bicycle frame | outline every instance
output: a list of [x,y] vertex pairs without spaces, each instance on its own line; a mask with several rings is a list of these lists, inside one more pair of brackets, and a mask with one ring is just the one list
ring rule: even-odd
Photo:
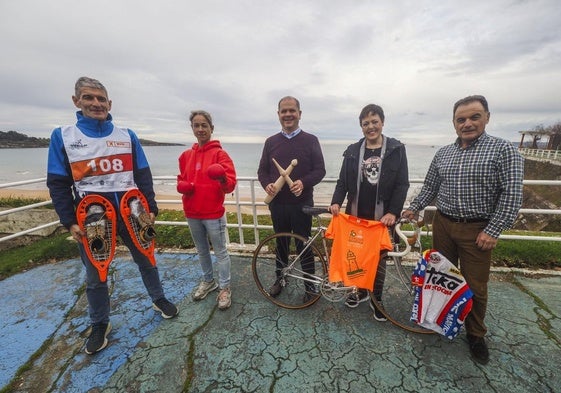
[[[312,236],[306,238],[294,233],[285,232],[272,234],[263,239],[255,249],[252,261],[252,274],[259,290],[268,300],[283,308],[298,309],[310,306],[322,297],[331,302],[338,302],[347,298],[350,294],[359,290],[357,286],[348,286],[341,282],[329,282],[329,252],[325,234],[327,227],[322,224],[321,214],[328,213],[328,209],[322,208],[304,207],[303,212],[316,218],[317,226]],[[419,238],[419,228],[412,239],[408,239],[401,229],[402,220],[396,226],[396,232],[398,236],[405,244],[405,248],[401,251],[396,245],[394,250],[387,253],[384,258],[394,259],[401,269],[401,257],[408,254],[411,250],[411,245],[416,244]],[[401,273],[402,282],[406,285],[411,280]],[[321,238],[321,246],[318,244]]]
[[[315,217],[318,223],[316,231],[304,244],[302,251],[295,257],[291,263],[282,269],[282,277],[290,277],[295,279],[302,280],[319,287],[321,293],[327,301],[338,302],[343,300],[351,293],[357,293],[359,288],[355,286],[346,286],[341,282],[330,282],[328,277],[320,277],[316,275],[299,276],[291,273],[295,268],[296,263],[302,260],[303,256],[314,242],[321,236],[323,251],[322,255],[329,269],[330,263],[330,258],[324,234],[328,228],[321,224],[321,219],[320,214],[328,212],[326,209],[318,208],[304,208],[303,211]],[[420,245],[420,230],[422,226],[415,222],[415,230],[412,238],[408,238],[401,230],[402,223],[410,222],[409,220],[401,219],[396,224],[395,229],[396,233],[405,245],[405,249],[401,251],[389,251],[386,257],[397,257],[401,258],[410,253],[413,245]],[[400,277],[404,280],[409,280],[405,277]]]
[[[296,266],[296,262],[300,262],[303,258],[303,256],[313,243],[321,236],[324,249],[325,253],[327,250],[327,246],[325,242],[323,235],[327,227],[319,227],[315,234],[311,237],[304,243],[302,251],[295,257],[291,263],[284,267],[281,271],[283,277],[292,277],[299,280],[303,280],[312,284],[319,285],[326,279],[313,274],[307,274],[308,277],[304,277],[295,275],[291,273],[294,269],[300,270]],[[329,259],[327,253],[322,255],[322,256],[328,265]]]

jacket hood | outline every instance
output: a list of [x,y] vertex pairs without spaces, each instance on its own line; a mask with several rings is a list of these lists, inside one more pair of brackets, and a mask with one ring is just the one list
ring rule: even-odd
[[220,149],[222,148],[220,142],[217,140],[211,140],[202,146],[201,147],[198,143],[194,143],[191,148],[195,151],[204,152],[214,149]]

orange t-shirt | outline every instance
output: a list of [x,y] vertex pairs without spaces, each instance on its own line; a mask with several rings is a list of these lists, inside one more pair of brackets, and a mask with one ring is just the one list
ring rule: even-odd
[[344,213],[340,213],[333,217],[324,236],[333,240],[330,259],[329,274],[329,282],[343,282],[345,286],[356,286],[360,288],[372,290],[380,257],[380,250],[392,250],[393,246],[386,226],[380,222],[362,219]]

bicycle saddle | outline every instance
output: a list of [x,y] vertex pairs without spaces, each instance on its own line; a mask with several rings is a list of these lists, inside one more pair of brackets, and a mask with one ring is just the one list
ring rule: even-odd
[[310,215],[315,216],[319,215],[323,213],[330,213],[328,209],[324,207],[317,207],[307,206],[303,206],[302,209],[302,211],[306,214]]

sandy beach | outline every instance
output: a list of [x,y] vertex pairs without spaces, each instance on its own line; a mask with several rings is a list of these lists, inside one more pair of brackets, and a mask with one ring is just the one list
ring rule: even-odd
[[[49,200],[50,198],[48,190],[32,190],[9,188],[0,189],[0,198],[16,198],[31,199],[35,198],[45,200]],[[179,194],[174,195],[160,194],[156,193],[156,200],[177,200],[177,204],[170,204],[166,203],[161,205],[160,208],[172,209],[177,210],[182,210],[181,199]]]
[[8,188],[0,189],[0,198],[37,198],[47,200],[51,199],[47,190],[31,190]]
[[[50,198],[48,190],[6,188],[0,190],[0,198],[12,198],[33,199],[35,198],[43,200],[49,200]],[[159,203],[158,205],[160,209],[182,210],[181,196],[177,194],[172,195],[168,193],[158,193],[156,189],[156,199]],[[235,198],[229,195],[226,198],[226,210],[229,212],[236,212],[236,206],[229,203],[235,203]],[[268,214],[268,208],[265,206],[258,206],[258,214]],[[251,206],[241,206],[242,213],[252,214],[252,210]],[[250,198],[240,198],[240,202],[250,202]],[[169,203],[166,201],[178,201],[175,203]]]

